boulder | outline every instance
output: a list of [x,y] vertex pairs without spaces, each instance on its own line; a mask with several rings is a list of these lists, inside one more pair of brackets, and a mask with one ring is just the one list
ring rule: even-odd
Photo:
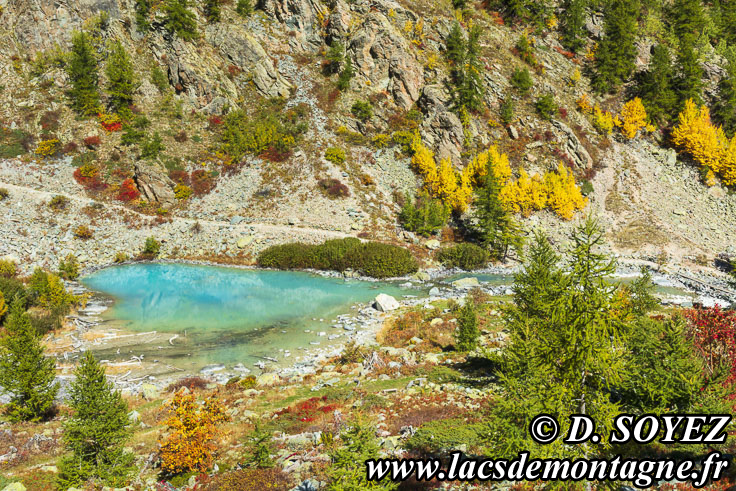
[[425,244],[426,247],[431,250],[435,250],[440,248],[440,241],[436,239],[429,239]]
[[294,33],[294,40],[304,49],[310,48],[317,49],[323,44],[321,27],[324,23],[320,21],[328,16],[327,7],[317,0],[259,0],[257,4],[259,9],[263,11],[270,17],[274,18],[283,24]]
[[145,198],[151,202],[156,202],[165,206],[170,206],[176,203],[176,198],[173,190],[174,184],[163,171],[163,170],[155,166],[150,166],[138,161],[134,166],[134,174],[133,179],[138,189]]
[[160,398],[160,393],[158,387],[152,384],[148,383],[143,383],[140,388],[141,393],[146,400],[150,401]]
[[467,277],[469,278],[464,278],[456,280],[451,283],[454,288],[459,289],[467,289],[480,286],[478,279],[474,277]]
[[261,375],[256,378],[256,382],[258,386],[272,386],[280,381],[280,376],[276,373],[266,373]]
[[13,482],[4,487],[2,491],[26,491],[26,488],[22,483],[18,482]]
[[385,294],[380,294],[375,298],[374,305],[375,309],[382,312],[386,312],[394,310],[400,307],[398,301],[393,297],[389,295]]

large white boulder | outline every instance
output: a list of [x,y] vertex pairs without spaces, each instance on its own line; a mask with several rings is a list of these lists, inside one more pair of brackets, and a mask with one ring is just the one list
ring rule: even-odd
[[386,312],[394,310],[400,307],[400,305],[397,300],[393,297],[389,295],[385,294],[379,294],[376,298],[374,302],[374,308],[379,311]]

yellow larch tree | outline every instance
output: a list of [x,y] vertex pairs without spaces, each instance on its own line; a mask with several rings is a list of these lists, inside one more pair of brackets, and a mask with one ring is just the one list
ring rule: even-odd
[[560,162],[556,172],[549,172],[545,173],[544,180],[545,187],[547,194],[547,205],[559,216],[567,220],[571,220],[577,210],[581,210],[587,205],[588,199],[583,196],[579,188],[576,184],[572,171]]
[[542,210],[547,205],[547,196],[544,184],[539,175],[530,176],[524,169],[520,169],[518,179],[510,182],[502,188],[499,197],[501,201],[508,210],[516,213],[520,213],[524,216],[529,216],[533,210]]
[[647,128],[647,114],[641,99],[637,97],[625,103],[621,111],[620,117],[622,125],[621,130],[622,134],[628,139],[633,139],[641,128]]

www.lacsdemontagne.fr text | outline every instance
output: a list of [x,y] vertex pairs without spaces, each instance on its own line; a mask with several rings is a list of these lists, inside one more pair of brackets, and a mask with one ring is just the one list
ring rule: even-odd
[[710,481],[719,479],[729,464],[718,451],[711,453],[698,465],[693,460],[653,459],[624,459],[619,456],[608,459],[529,459],[529,452],[521,452],[515,459],[466,459],[461,452],[452,452],[449,466],[446,470],[442,468],[442,462],[438,459],[378,459],[365,461],[368,481],[387,479],[404,482],[413,476],[417,481],[428,481],[433,480],[466,482],[477,481],[627,481],[639,488],[649,487],[661,481],[690,481],[694,487],[701,487]]

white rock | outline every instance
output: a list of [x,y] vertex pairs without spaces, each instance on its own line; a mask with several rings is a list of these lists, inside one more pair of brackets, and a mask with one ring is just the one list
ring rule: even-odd
[[400,307],[398,301],[393,297],[389,295],[381,293],[377,296],[374,302],[374,308],[379,311],[386,312],[394,310]]

